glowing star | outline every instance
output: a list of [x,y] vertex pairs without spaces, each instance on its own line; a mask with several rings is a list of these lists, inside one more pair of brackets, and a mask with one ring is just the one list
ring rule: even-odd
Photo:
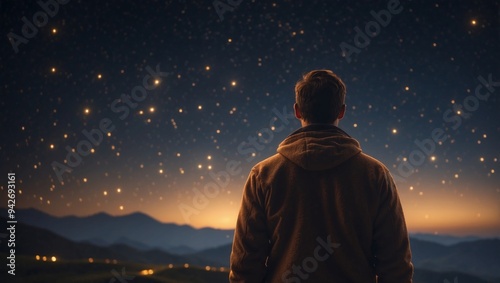
[[484,162],[485,158],[484,160],[484,157],[480,157],[480,162]]
[[237,82],[236,81],[232,81],[231,84],[232,86],[236,86]]
[[207,65],[205,68],[206,71],[209,71],[211,69],[210,66]]
[[436,157],[434,156],[432,156],[430,157],[431,161],[436,161]]
[[472,21],[471,19],[471,23],[473,26],[477,25],[477,21],[473,19]]
[[55,34],[57,33],[57,29],[53,28],[55,29],[52,29],[52,33]]
[[399,133],[398,132],[398,131],[395,127],[393,130],[392,128],[392,133],[395,134]]
[[183,109],[181,107],[178,111],[179,113],[183,113]]
[[56,68],[54,67],[52,67],[51,70],[52,73],[55,73],[56,72]]
[[409,86],[405,86],[405,90],[408,91],[409,91],[410,87],[409,89]]
[[100,75],[99,73],[97,76],[98,79],[101,79],[102,77],[101,73]]
[[163,169],[160,169],[158,170],[159,174],[163,174]]
[[159,85],[160,84],[160,80],[159,79],[155,79],[154,81],[154,85]]
[[84,110],[84,114],[89,114],[90,113],[90,109],[89,108],[85,108]]
[[150,107],[149,111],[151,112],[149,113],[154,113],[155,112],[155,108],[154,107]]
[[107,191],[103,191],[103,195],[106,196],[108,195]]
[[198,110],[202,110],[203,109],[202,105],[198,105]]
[[124,210],[124,206],[119,206],[120,211],[121,210]]
[[55,145],[54,147],[54,144],[50,144],[50,149],[54,149]]
[[118,188],[116,189],[117,193],[121,193],[121,188]]

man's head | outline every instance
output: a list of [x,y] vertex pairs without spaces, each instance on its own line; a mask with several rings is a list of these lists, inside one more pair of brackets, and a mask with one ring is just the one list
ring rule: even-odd
[[345,111],[345,101],[346,89],[345,85],[339,77],[330,70],[314,70],[307,73],[297,82],[295,86],[296,102],[294,106],[296,117],[301,120],[303,126],[309,124],[317,123],[338,125],[338,121],[343,118]]

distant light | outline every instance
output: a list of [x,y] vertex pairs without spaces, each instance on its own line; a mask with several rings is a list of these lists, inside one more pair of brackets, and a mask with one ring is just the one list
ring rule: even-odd
[[409,89],[409,86],[405,86],[405,90],[408,91],[409,91],[410,87]]
[[355,122],[353,125],[354,128],[357,128],[358,126],[357,122],[356,124]]
[[179,111],[179,113],[183,113],[183,109],[181,108],[177,111]]
[[228,42],[231,43],[232,41],[231,37],[230,39],[229,37]]
[[121,193],[121,188],[118,188],[116,189],[117,193]]
[[54,149],[55,145],[54,147],[54,144],[50,144],[50,149]]
[[92,258],[88,258],[89,263],[93,263],[94,261],[94,259]]
[[154,83],[155,85],[159,85],[160,84],[160,80],[159,79],[155,79]]
[[124,206],[119,206],[120,211],[121,210],[124,210]]
[[475,20],[471,20],[471,24],[473,25],[477,25],[477,21]]
[[83,178],[83,182],[85,183],[89,180],[87,178]]
[[42,259],[42,261],[47,261],[47,257],[45,256],[43,256]]
[[454,178],[458,179],[459,178],[459,174],[455,174],[454,177]]
[[210,66],[207,65],[205,68],[206,71],[209,71],[211,69]]
[[38,255],[36,255],[35,258],[37,261],[40,260],[40,256]]
[[108,195],[107,191],[103,191],[103,195],[106,196]]
[[484,157],[480,157],[480,162],[484,162],[485,158],[484,160]]
[[202,164],[199,164],[198,167],[198,169],[202,169],[203,165],[202,167]]
[[156,112],[155,111],[155,108],[154,107],[150,107],[149,111],[152,113]]
[[434,156],[432,156],[430,157],[431,161],[435,161],[436,159],[436,157]]
[[198,105],[198,110],[202,110],[203,108],[203,106],[202,105]]
[[392,133],[395,134],[399,133],[398,132],[398,131],[395,127],[393,130],[392,128]]
[[158,173],[159,171],[159,174],[163,174],[163,169],[159,169]]
[[138,113],[140,114],[138,115],[143,115],[144,113],[143,109],[142,111],[141,109]]
[[51,67],[51,72],[54,73],[56,72],[56,68],[54,66],[52,69]]
[[189,264],[185,263],[183,266],[185,267],[183,268],[189,268]]
[[55,34],[57,33],[57,29],[53,28],[55,29],[52,29],[52,33]]
[[211,267],[210,266],[206,266],[205,269],[206,271],[210,271],[211,269]]
[[415,190],[414,189],[413,185],[412,187],[411,185],[409,189],[411,190],[409,191],[411,191]]
[[173,268],[173,264],[169,264],[168,267],[169,268],[171,268],[169,269]]
[[236,81],[232,81],[231,84],[232,86],[236,86],[237,82]]
[[180,174],[184,174],[185,172],[183,168],[179,168],[179,170]]
[[84,111],[85,114],[89,114],[90,113],[90,109],[89,108],[85,108]]
[[52,256],[51,259],[52,262],[56,262],[57,260],[58,259],[54,256]]
[[98,79],[101,79],[102,77],[101,73],[100,75],[99,73],[97,76]]
[[212,158],[209,154],[207,157],[208,160],[211,160]]

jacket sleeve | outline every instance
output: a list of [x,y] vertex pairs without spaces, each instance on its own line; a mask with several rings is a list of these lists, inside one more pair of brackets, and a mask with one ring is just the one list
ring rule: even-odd
[[242,202],[237,221],[230,260],[230,268],[229,281],[232,283],[259,283],[263,282],[266,274],[266,262],[269,250],[269,240],[267,228],[264,197],[261,195],[262,189],[259,184],[254,170],[252,170],[248,178],[244,189]]
[[385,174],[381,177],[380,184],[381,193],[380,195],[378,212],[374,224],[373,243],[372,247],[375,258],[375,268],[378,279],[378,283],[411,283],[413,275],[413,265],[411,261],[411,252],[409,238],[402,208],[395,184],[389,172],[385,168]]

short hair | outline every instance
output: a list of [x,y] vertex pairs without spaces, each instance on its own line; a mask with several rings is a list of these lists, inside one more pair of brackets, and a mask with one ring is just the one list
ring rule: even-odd
[[297,81],[295,86],[296,102],[300,110],[300,114],[305,121],[309,123],[333,123],[339,116],[341,109],[345,102],[346,86],[338,76],[330,70],[313,70],[303,75],[301,79]]

